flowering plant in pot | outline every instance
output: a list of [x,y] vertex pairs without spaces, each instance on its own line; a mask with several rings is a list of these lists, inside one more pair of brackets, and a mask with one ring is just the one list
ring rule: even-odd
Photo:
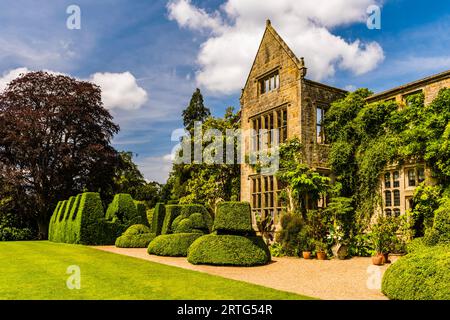
[[315,246],[317,257],[320,260],[326,260],[327,258],[327,252],[326,254],[327,247],[325,243],[321,240],[316,240],[315,242]]

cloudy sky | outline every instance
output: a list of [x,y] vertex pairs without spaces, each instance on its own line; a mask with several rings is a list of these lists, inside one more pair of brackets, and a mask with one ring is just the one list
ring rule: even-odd
[[[96,83],[102,87],[104,103],[122,129],[113,142],[117,149],[135,152],[136,161],[147,179],[164,182],[170,169],[170,153],[176,142],[171,141],[172,132],[182,126],[181,114],[195,88],[201,88],[207,105],[215,115],[221,116],[227,106],[240,107],[238,98],[264,31],[266,18],[270,18],[273,25],[297,55],[305,57],[309,78],[350,90],[359,87],[367,87],[376,92],[438,72],[450,69],[450,1],[432,0],[240,0],[172,0],[168,1],[128,0],[64,1],[0,0],[0,90],[21,73],[37,70],[66,74]],[[367,29],[367,8],[374,4],[381,7],[381,30]],[[81,10],[81,29],[71,30],[67,28],[67,7],[76,4]]]

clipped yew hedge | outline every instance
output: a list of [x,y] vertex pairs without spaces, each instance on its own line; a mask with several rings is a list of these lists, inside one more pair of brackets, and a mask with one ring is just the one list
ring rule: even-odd
[[218,204],[216,218],[214,222],[213,230],[215,231],[231,233],[243,233],[241,234],[251,233],[254,231],[252,225],[251,212],[251,208],[249,203],[245,202],[222,202]]
[[165,219],[166,210],[165,209],[165,205],[162,203],[157,203],[154,209],[152,219],[152,232],[156,234],[156,235],[160,235],[162,231],[163,224]]
[[395,300],[450,300],[450,245],[427,246],[416,243],[412,252],[398,260],[387,269],[383,277],[382,284],[382,292],[389,298]]
[[190,247],[188,253],[188,261],[193,264],[223,265],[224,266],[251,266],[267,264],[270,260],[270,253],[267,246],[261,237],[246,237],[235,235],[223,235],[209,234],[201,237],[194,241]]
[[162,256],[169,256],[176,257],[181,256],[185,257],[188,253],[188,249],[195,240],[203,235],[202,233],[178,233],[176,234],[160,235],[150,242],[148,249],[148,253],[157,255]]
[[193,264],[225,265],[240,266],[251,266],[267,264],[271,259],[270,251],[262,238],[256,236],[252,226],[251,211],[250,204],[245,202],[223,202],[218,205],[216,216],[213,227],[214,233],[200,237],[192,244],[188,251],[188,261]]
[[87,192],[76,196],[58,203],[50,220],[49,229],[49,240],[55,242],[91,245],[109,245],[114,244],[116,240],[129,226],[142,222],[142,218],[139,213],[132,199],[131,202],[132,207],[128,207],[129,203],[129,197],[120,196],[115,198],[113,202],[109,207],[109,220],[105,216],[101,199],[98,193]]
[[145,211],[141,207],[138,209],[135,202],[132,197],[128,194],[117,194],[111,203],[108,207],[106,213],[106,219],[113,222],[117,222],[121,224],[124,224],[129,226],[135,224],[147,224],[146,221],[147,220]]
[[152,233],[150,228],[148,226],[140,224],[136,224],[138,225],[133,225],[128,228],[120,237],[116,239],[115,246],[123,248],[147,248],[150,242],[154,239],[156,235]]
[[162,227],[161,232],[161,234],[168,234],[172,233],[172,224],[175,219],[181,214],[181,210],[182,206],[180,205],[166,205],[165,208],[165,216]]

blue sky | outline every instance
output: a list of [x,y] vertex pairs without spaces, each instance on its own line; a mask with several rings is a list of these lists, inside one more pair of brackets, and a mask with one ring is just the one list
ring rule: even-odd
[[[170,167],[169,155],[176,142],[171,141],[172,130],[182,127],[181,112],[188,103],[193,90],[198,86],[203,90],[206,104],[216,116],[221,116],[228,105],[239,109],[239,93],[251,64],[248,59],[256,54],[254,48],[263,32],[266,18],[270,18],[275,27],[299,56],[305,56],[310,75],[315,79],[342,88],[367,87],[377,92],[435,73],[450,69],[450,1],[388,0],[384,1],[352,0],[327,8],[329,2],[321,0],[277,0],[264,5],[255,5],[255,0],[193,1],[182,0],[164,1],[132,0],[62,1],[0,0],[0,84],[10,79],[13,70],[48,70],[98,82],[108,93],[108,107],[122,130],[113,141],[116,148],[137,153],[136,160],[147,179],[164,182]],[[374,3],[381,6],[381,30],[369,30],[364,22],[365,8]],[[67,6],[77,4],[81,10],[81,30],[66,29]],[[322,2],[320,12],[310,4]],[[314,34],[321,36],[316,45]],[[361,44],[355,52],[355,41]]]

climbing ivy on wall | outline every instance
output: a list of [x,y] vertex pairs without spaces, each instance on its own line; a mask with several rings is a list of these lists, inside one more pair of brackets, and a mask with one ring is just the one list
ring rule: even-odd
[[376,205],[380,202],[381,198],[378,192],[380,182],[379,178],[387,164],[400,163],[410,160],[425,161],[432,171],[439,184],[445,188],[449,186],[450,178],[450,89],[444,89],[440,91],[436,99],[430,104],[425,106],[423,94],[417,94],[407,98],[406,106],[400,106],[394,101],[378,102],[369,104],[364,100],[372,93],[366,89],[360,89],[333,103],[327,114],[325,121],[326,130],[331,146],[329,157],[330,166],[336,175],[337,183],[341,184],[341,195],[347,197],[353,197],[356,210],[357,228],[364,229],[367,225]]

